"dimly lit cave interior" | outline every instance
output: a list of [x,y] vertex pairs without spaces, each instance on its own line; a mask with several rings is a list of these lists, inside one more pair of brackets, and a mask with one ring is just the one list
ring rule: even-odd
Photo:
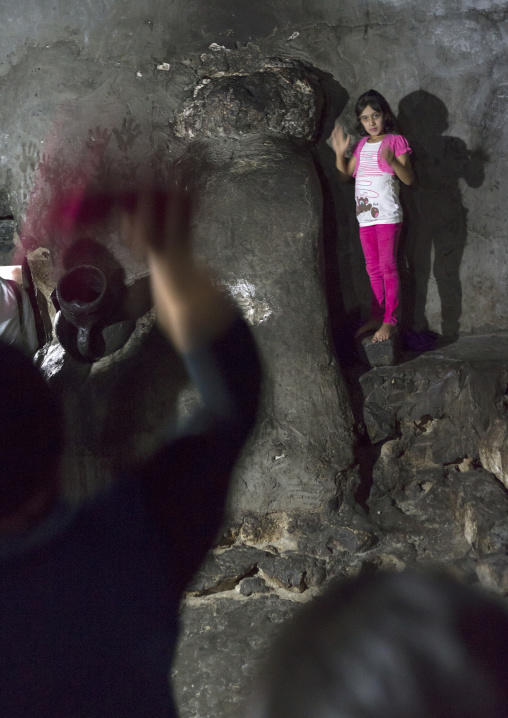
[[[145,258],[107,228],[65,244],[43,220],[57,192],[80,185],[79,166],[93,183],[141,181],[152,172],[163,185],[176,176],[190,188],[195,200],[194,235],[195,250],[217,273],[251,327],[261,353],[265,377],[259,420],[234,472],[223,529],[181,602],[181,634],[172,677],[181,718],[239,716],[267,649],[281,625],[336,578],[385,569],[440,566],[465,583],[481,585],[495,593],[508,596],[508,254],[506,205],[507,99],[506,7],[495,0],[259,0],[89,1],[3,0],[0,53],[0,275],[10,277],[17,271],[34,309],[39,349],[34,360],[64,404],[68,428],[64,477],[69,501],[80,502],[109,483],[116,472],[153,452],[161,424],[178,424],[197,400],[178,355],[167,347],[155,327]],[[370,287],[358,235],[353,185],[340,182],[329,138],[337,118],[357,140],[355,100],[371,87],[386,97],[412,150],[415,184],[400,188],[404,217],[398,255],[401,290],[399,336],[376,350],[354,337],[354,329],[369,312]],[[84,335],[69,309],[76,282],[93,298],[105,294],[98,321]]]

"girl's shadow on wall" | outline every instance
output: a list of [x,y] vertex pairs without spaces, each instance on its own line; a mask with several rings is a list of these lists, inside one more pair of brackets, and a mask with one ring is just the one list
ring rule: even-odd
[[[467,235],[467,212],[462,203],[459,179],[463,178],[469,187],[478,188],[484,180],[484,163],[488,158],[479,150],[468,150],[464,141],[459,138],[442,135],[448,127],[448,110],[438,97],[420,89],[404,97],[399,104],[398,120],[402,134],[407,138],[413,151],[412,162],[417,181],[409,187],[401,184],[401,196],[406,218],[401,239],[401,326],[419,331],[427,329],[426,308],[431,268],[436,281],[441,304],[442,335],[449,338],[458,336],[460,319],[462,312],[462,290],[459,273]],[[432,263],[432,248],[435,252]]]

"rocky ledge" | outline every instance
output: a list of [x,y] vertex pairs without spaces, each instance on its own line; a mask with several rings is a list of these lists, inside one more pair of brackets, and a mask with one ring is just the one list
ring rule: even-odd
[[[363,494],[368,500],[355,502],[352,495],[336,511],[289,515],[281,511],[263,516],[250,515],[228,527],[191,585],[182,607],[182,636],[173,675],[182,718],[239,716],[252,688],[255,674],[279,626],[291,616],[301,603],[315,596],[333,578],[386,568],[398,570],[411,565],[441,565],[466,582],[480,582],[489,589],[508,596],[508,509],[506,436],[508,431],[508,335],[483,337],[463,337],[455,343],[417,357],[406,355],[399,365],[374,369],[362,375],[359,380],[363,398],[364,436],[358,447],[359,464],[357,497]],[[361,469],[362,460],[372,468],[370,472]]]

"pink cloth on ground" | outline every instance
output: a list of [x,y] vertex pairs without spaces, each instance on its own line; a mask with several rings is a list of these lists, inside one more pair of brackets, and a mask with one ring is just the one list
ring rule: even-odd
[[360,227],[360,238],[366,262],[366,268],[369,276],[373,294],[371,309],[371,318],[397,326],[397,311],[399,300],[399,279],[397,269],[397,254],[398,244],[402,223],[395,224],[376,224]]

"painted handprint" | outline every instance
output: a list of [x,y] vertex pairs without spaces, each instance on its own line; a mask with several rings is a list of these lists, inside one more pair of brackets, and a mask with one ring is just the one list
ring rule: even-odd
[[63,180],[66,168],[63,159],[57,155],[50,156],[49,154],[43,153],[38,165],[38,169],[41,180],[45,182],[52,182],[60,177]]
[[113,129],[113,135],[114,133],[120,152],[127,153],[128,149],[132,147],[135,141],[141,134],[141,128],[139,124],[135,123],[132,117],[125,117],[123,120],[121,129]]
[[22,145],[22,156],[16,158],[20,160],[19,165],[20,169],[23,174],[34,171],[39,161],[40,153],[38,148],[35,142],[29,141],[28,147],[24,142]]
[[102,155],[110,141],[111,136],[111,132],[106,129],[96,125],[96,129],[89,129],[89,138],[85,146],[93,153],[97,155]]

